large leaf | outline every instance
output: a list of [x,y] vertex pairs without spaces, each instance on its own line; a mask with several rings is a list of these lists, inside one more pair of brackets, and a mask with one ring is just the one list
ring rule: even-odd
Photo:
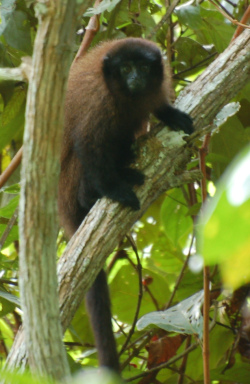
[[219,183],[215,196],[206,205],[205,209],[200,218],[199,234],[198,239],[198,250],[204,257],[205,263],[211,265],[219,263],[225,284],[235,288],[250,281],[250,259],[249,255],[250,245],[249,227],[250,219],[250,146],[248,146],[237,158],[231,166],[229,167]]
[[211,161],[216,178],[220,177],[234,157],[244,148],[247,143],[250,143],[250,128],[244,129],[237,115],[230,118],[221,128],[219,132],[214,135],[211,140],[210,150],[211,150],[208,160],[212,160]]
[[2,0],[1,3],[1,17],[0,32],[0,36],[4,31],[5,29],[8,24],[9,19],[10,19],[15,7],[16,0]]
[[26,89],[21,87],[16,88],[12,97],[4,109],[0,117],[0,151],[2,151],[6,145],[11,143],[12,140],[18,140],[21,135],[24,125],[24,117],[26,94]]
[[0,290],[0,297],[11,303],[16,305],[17,306],[21,307],[20,299],[14,295],[10,293]]
[[170,239],[174,246],[178,247],[180,245],[184,247],[186,244],[187,239],[190,233],[192,233],[192,220],[189,215],[189,211],[186,202],[180,189],[175,189],[168,192],[168,196],[165,200],[162,206],[161,213],[161,217],[167,237]]
[[30,55],[32,54],[32,50],[31,39],[30,28],[28,16],[23,12],[17,10],[8,15],[8,21],[6,26],[5,26],[3,34],[7,43],[11,46],[26,53]]
[[[118,319],[128,324],[132,324],[137,306],[139,288],[138,275],[130,265],[123,265],[110,284],[110,289],[111,293],[113,314],[118,317]],[[143,278],[148,276],[153,280],[149,287],[151,294],[144,292],[140,311],[140,316],[155,309],[155,306],[151,296],[152,295],[158,302],[159,307],[162,307],[168,299],[170,294],[167,282],[162,276],[150,271],[143,269]]]
[[[205,47],[191,38],[184,37],[178,40],[175,45],[175,49],[176,49],[178,53],[177,60],[178,61],[176,66],[179,72],[185,70],[185,76],[197,73],[197,64],[200,69],[208,65],[209,60],[205,60],[216,50],[211,46],[207,46]],[[200,63],[203,62],[202,66]]]
[[232,35],[234,31],[230,23],[225,23],[225,17],[215,10],[207,9],[202,6],[196,6],[192,5],[188,2],[176,8],[175,12],[180,22],[186,25],[195,32],[199,41],[202,45],[211,44],[215,45],[218,52],[222,52],[228,45],[231,39]]
[[170,332],[174,332],[186,334],[197,334],[201,339],[203,332],[203,318],[201,314],[200,308],[203,304],[204,294],[202,290],[194,295],[174,306],[164,311],[152,312],[145,315],[137,322],[137,327],[140,331],[151,324],[155,325],[165,330]]
[[189,26],[189,28],[194,30],[198,29],[202,27],[202,20],[200,14],[200,7],[191,5],[190,2],[189,2],[177,7],[176,7],[174,12],[177,16],[179,20],[180,23]]
[[7,205],[1,208],[0,209],[0,217],[3,217],[9,219],[11,218],[15,211],[18,206],[19,200],[19,196],[14,196],[7,204]]
[[115,7],[121,0],[103,0],[98,6],[94,8],[90,8],[85,12],[84,16],[87,17],[91,17],[102,13],[105,11],[111,12]]

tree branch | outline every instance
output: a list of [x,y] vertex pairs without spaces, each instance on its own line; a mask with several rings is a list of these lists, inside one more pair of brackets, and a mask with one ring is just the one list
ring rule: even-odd
[[22,63],[19,67],[13,68],[0,68],[0,81],[26,81],[29,79],[29,75],[32,68],[31,62],[31,58],[29,57],[25,57],[22,59]]
[[[133,211],[107,199],[102,199],[96,203],[68,245],[58,264],[59,294],[62,326],[64,330],[68,327],[86,292],[89,288],[103,265],[107,257],[113,250],[119,241],[124,237],[135,221],[139,219],[152,202],[164,191],[193,181],[200,177],[199,171],[187,172],[185,168],[191,157],[190,146],[194,144],[197,138],[205,135],[199,130],[209,124],[224,105],[231,100],[244,85],[250,80],[250,32],[246,30],[212,63],[194,83],[183,91],[176,103],[177,107],[190,113],[194,120],[197,131],[190,137],[187,144],[182,138],[180,133],[173,132],[169,133],[164,128],[157,132],[152,133],[146,138],[141,138],[139,146],[138,157],[136,164],[146,175],[146,183],[135,191],[141,202],[141,211]],[[25,345],[21,343],[23,331],[19,331],[7,361],[8,367],[15,367],[25,363],[26,355]]]

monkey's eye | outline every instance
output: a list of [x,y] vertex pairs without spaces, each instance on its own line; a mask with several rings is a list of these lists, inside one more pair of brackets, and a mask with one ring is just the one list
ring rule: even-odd
[[132,69],[131,65],[127,64],[125,64],[121,66],[121,72],[122,74],[126,74],[130,73]]
[[148,65],[141,65],[140,68],[141,72],[145,73],[143,74],[148,74],[150,70],[150,66]]

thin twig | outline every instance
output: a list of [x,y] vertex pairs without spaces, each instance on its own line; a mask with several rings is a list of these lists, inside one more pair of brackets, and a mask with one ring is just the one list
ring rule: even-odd
[[[78,58],[83,56],[87,51],[93,40],[98,31],[99,31],[100,25],[99,18],[100,20],[100,15],[95,15],[90,18],[87,28],[86,26],[86,29],[85,34],[81,44],[75,57],[74,61],[78,60]],[[94,5],[94,9],[95,8],[100,4],[102,0],[96,0]]]
[[139,356],[138,355],[143,348],[147,345],[152,336],[152,331],[150,331],[146,333],[141,337],[136,340],[131,344],[129,346],[127,349],[130,350],[133,346],[137,344],[139,340],[143,339],[141,343],[138,345],[139,346],[134,348],[133,353],[131,353],[128,357],[121,365],[121,371],[126,367],[135,356]]
[[197,348],[200,344],[201,343],[197,342],[193,344],[183,352],[180,354],[168,360],[168,362],[163,363],[158,365],[158,366],[144,372],[143,372],[140,374],[126,380],[124,381],[129,382],[130,382],[142,377],[146,376],[150,373],[161,369],[163,368],[167,368],[172,364],[183,358],[184,356]]
[[161,20],[152,31],[146,38],[150,40],[157,32],[167,21],[169,17],[172,13],[177,5],[179,4],[180,0],[174,0],[172,4],[169,7],[166,13]]
[[169,308],[171,305],[174,297],[181,281],[183,277],[185,271],[188,264],[189,259],[190,257],[193,244],[194,240],[194,234],[192,237],[191,243],[190,245],[188,254],[182,268],[175,285],[174,289],[168,302],[165,306],[164,308],[165,310]]
[[231,18],[233,18],[233,15],[222,5],[224,4],[221,4],[218,0],[214,0],[221,9]]
[[18,216],[18,209],[17,207],[13,215],[9,221],[9,222],[0,240],[0,250],[2,249],[5,242],[8,236],[16,221]]
[[201,66],[216,55],[218,55],[218,52],[215,52],[211,54],[204,59],[190,67],[179,72],[174,75],[173,78],[177,79],[181,75],[190,71]]
[[18,282],[16,281],[5,279],[0,279],[0,284],[6,284],[16,286],[18,286]]
[[[245,25],[250,18],[250,5],[249,5],[244,14],[240,22],[241,24]],[[235,39],[243,32],[244,28],[242,25],[239,25],[236,30],[233,36],[232,41]]]
[[7,181],[16,169],[21,162],[23,150],[23,147],[21,147],[14,157],[11,161],[11,162],[8,166],[3,172],[0,176],[0,188],[4,187],[3,186]]
[[221,8],[212,0],[209,0],[211,4],[213,4],[217,10],[233,24],[239,26],[243,27],[243,29],[246,28],[246,29],[250,29],[250,26],[242,23],[237,20],[232,18]]
[[[183,383],[185,376],[185,372],[187,363],[188,355],[185,355],[181,364],[179,371],[180,377],[179,375],[178,383],[176,384],[183,384]],[[190,347],[191,341],[191,336],[190,334],[187,338],[186,343],[186,348],[184,349],[188,349]]]

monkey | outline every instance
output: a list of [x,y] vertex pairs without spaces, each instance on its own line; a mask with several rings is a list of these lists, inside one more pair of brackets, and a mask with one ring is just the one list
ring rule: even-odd
[[[155,43],[139,38],[125,38],[125,39],[105,41],[74,61],[70,70],[65,105],[65,128],[62,146],[58,204],[60,221],[67,237],[71,238],[97,200],[104,196],[134,210],[140,209],[140,203],[132,187],[144,184],[145,178],[141,171],[129,167],[135,161],[135,154],[132,148],[135,139],[142,131],[151,113],[172,130],[181,130],[190,135],[194,130],[192,120],[187,114],[173,107],[169,101],[169,91],[161,51]],[[112,329],[110,300],[105,273],[102,269],[86,296],[86,303],[95,338],[100,365],[119,372],[119,361]]]

